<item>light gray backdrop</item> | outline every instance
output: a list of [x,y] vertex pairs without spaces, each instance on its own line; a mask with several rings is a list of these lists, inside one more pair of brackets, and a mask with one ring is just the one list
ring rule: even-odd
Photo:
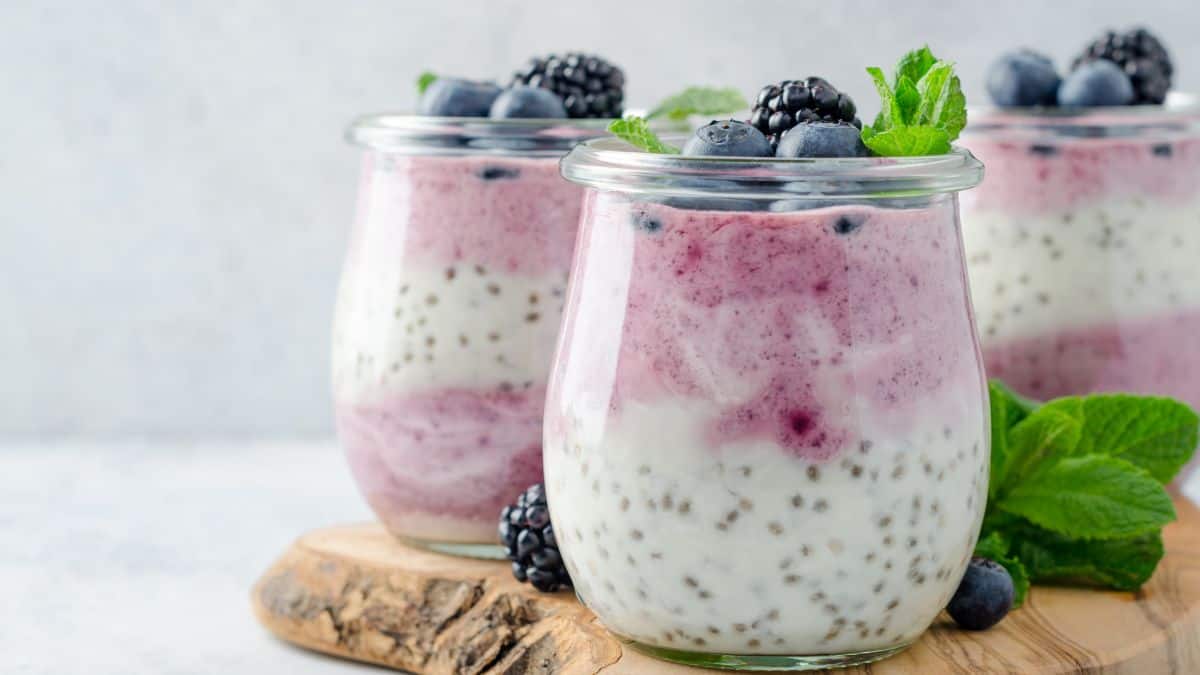
[[357,155],[339,139],[345,123],[359,112],[410,107],[419,71],[502,78],[533,53],[570,49],[594,50],[626,67],[630,102],[644,105],[689,83],[735,85],[750,94],[769,80],[824,74],[870,109],[874,96],[862,67],[871,64],[889,66],[902,51],[928,41],[939,55],[958,61],[970,98],[980,101],[982,69],[1000,50],[1023,44],[1046,50],[1062,62],[1105,27],[1144,23],[1159,31],[1175,55],[1181,88],[1200,90],[1200,6],[1196,2],[1010,0],[995,2],[757,0],[753,2],[472,0],[411,2],[300,0],[8,2],[0,10],[0,436],[304,436],[330,433],[327,374],[328,326],[343,242],[353,207]]

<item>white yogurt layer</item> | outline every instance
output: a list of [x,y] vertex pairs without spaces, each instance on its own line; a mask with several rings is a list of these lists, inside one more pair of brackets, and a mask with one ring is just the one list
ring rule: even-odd
[[409,263],[402,265],[370,265],[345,275],[339,298],[333,343],[333,387],[340,402],[382,398],[390,394],[451,388],[527,388],[545,383],[561,317],[566,276],[560,272],[534,277],[504,275],[473,265],[431,267]]
[[1160,204],[1138,197],[1110,199],[1087,208],[1033,215],[1017,215],[995,210],[964,209],[964,237],[972,293],[982,339],[986,342],[1028,337],[1118,321],[1165,315],[1200,306],[1200,200],[1190,204]]
[[737,654],[826,654],[878,649],[909,643],[924,631],[953,594],[973,549],[986,496],[988,450],[982,413],[948,420],[938,416],[939,405],[932,397],[917,407],[907,439],[875,426],[865,405],[853,412],[863,439],[828,462],[815,464],[792,456],[770,441],[744,442],[713,449],[702,431],[720,412],[711,404],[685,399],[660,399],[648,404],[628,400],[605,421],[564,419],[565,434],[546,440],[545,465],[549,499],[559,544],[581,599],[616,633],[649,645],[699,652]]

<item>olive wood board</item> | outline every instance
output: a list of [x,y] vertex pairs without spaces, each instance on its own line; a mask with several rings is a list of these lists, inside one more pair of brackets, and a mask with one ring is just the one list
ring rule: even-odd
[[[252,607],[260,622],[275,636],[310,650],[424,675],[592,675],[684,675],[709,671],[662,663],[619,643],[571,593],[541,594],[513,579],[507,563],[457,558],[415,549],[400,543],[377,524],[357,524],[315,530],[302,536],[264,573],[252,591]],[[1175,497],[1179,519],[1164,530],[1166,554],[1151,581],[1136,593],[1035,586],[1026,604],[989,631],[969,632],[957,629],[944,613],[914,646],[888,660],[836,672],[851,674],[1019,673],[1023,674],[1106,673],[1137,675],[1200,673],[1200,511],[1184,497]]]

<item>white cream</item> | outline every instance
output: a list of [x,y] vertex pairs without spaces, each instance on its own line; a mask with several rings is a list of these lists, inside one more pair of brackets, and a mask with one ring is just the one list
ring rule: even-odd
[[[560,321],[566,279],[559,273],[534,277],[503,275],[471,265],[433,267],[408,263],[404,265],[374,265],[345,276],[339,298],[333,343],[333,385],[339,401],[384,398],[391,394],[447,388],[495,388],[506,383],[517,389],[545,383]],[[361,273],[369,268],[374,275]]]
[[1180,205],[1160,204],[1138,197],[1112,199],[1080,209],[1022,216],[1001,211],[964,208],[963,227],[970,281],[981,337],[985,343],[1111,323],[1117,321],[1167,315],[1185,308],[1200,308],[1200,201]]
[[565,433],[546,438],[546,479],[558,541],[581,598],[617,633],[652,646],[711,653],[752,654],[816,654],[881,649],[909,643],[925,630],[953,593],[973,548],[986,493],[988,451],[982,414],[947,416],[944,411],[964,408],[928,397],[909,420],[915,436],[900,439],[893,428],[877,428],[865,403],[850,412],[864,438],[872,439],[865,452],[857,443],[826,463],[812,464],[765,440],[712,447],[703,430],[719,413],[712,404],[681,398],[662,398],[650,404],[628,401],[609,416],[605,408],[575,407],[606,419],[564,419]]

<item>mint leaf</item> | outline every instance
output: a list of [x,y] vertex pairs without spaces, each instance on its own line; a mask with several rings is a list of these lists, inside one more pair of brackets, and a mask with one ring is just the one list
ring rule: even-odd
[[1009,551],[1020,558],[1033,581],[1082,584],[1108,587],[1120,590],[1136,590],[1150,578],[1164,554],[1161,532],[1157,532],[1129,538],[1089,541],[1072,540],[1028,525],[1024,530],[1016,535]]
[[951,148],[949,135],[944,131],[933,127],[897,127],[878,133],[873,130],[869,133],[865,127],[862,134],[862,140],[869,149],[881,156],[914,156],[947,154]]
[[718,88],[693,86],[665,99],[646,116],[647,120],[663,117],[677,121],[684,120],[693,115],[719,115],[733,113],[750,106],[736,88]]
[[895,100],[900,113],[900,124],[907,126],[914,123],[918,109],[922,103],[922,97],[914,81],[905,76],[898,80],[894,89]]
[[996,493],[1001,496],[1014,486],[1019,486],[1033,474],[1055,461],[1071,454],[1078,443],[1082,433],[1081,426],[1076,419],[1064,413],[1044,407],[1028,416],[1009,430],[1007,440],[1008,454],[1005,473]]
[[1120,458],[1146,470],[1162,484],[1168,483],[1193,455],[1200,440],[1200,417],[1188,406],[1173,399],[1121,394],[1107,394],[1057,399],[1044,407],[1069,416],[1080,422],[1082,434],[1074,451],[1077,455],[1100,454]]
[[663,154],[679,154],[679,149],[662,142],[650,128],[645,119],[634,116],[613,121],[608,127],[608,131],[636,147],[652,153]]
[[[873,131],[881,133],[894,126],[903,125],[903,116],[892,89],[889,85],[882,70],[876,67],[872,67],[865,69],[872,78],[881,99],[881,109],[875,121]],[[864,134],[864,142],[867,136]]]
[[956,139],[966,122],[965,97],[962,92],[959,80],[954,74],[952,64],[939,61],[923,76],[917,86],[920,92],[920,106],[917,124],[934,126],[946,130],[952,140]]
[[989,385],[989,392],[991,431],[991,462],[989,480],[989,498],[993,498],[1007,477],[1010,455],[1008,437],[1009,430],[1027,417],[1037,405],[1017,395],[998,380],[990,380]]
[[426,90],[432,83],[438,79],[437,75],[430,71],[423,71],[417,79],[417,89],[419,95],[424,94]]
[[974,555],[992,560],[1004,567],[1012,579],[1014,587],[1014,608],[1021,606],[1026,598],[1030,584],[1029,574],[1021,561],[1010,554],[1010,545],[1006,538],[1000,532],[993,532],[986,537],[980,539],[975,547]]
[[[997,505],[1004,512],[1020,516],[1045,529],[1074,538],[1089,539],[1111,539],[1152,533],[1173,520],[1176,515],[1171,500],[1161,485],[1148,473],[1121,459],[1093,455],[1061,459],[1045,468],[1041,468],[1003,494]],[[1018,427],[1042,416],[1041,410]]]
[[894,81],[898,82],[905,77],[915,83],[920,81],[937,60],[927,45],[917,50],[910,51],[901,58],[897,65]]

